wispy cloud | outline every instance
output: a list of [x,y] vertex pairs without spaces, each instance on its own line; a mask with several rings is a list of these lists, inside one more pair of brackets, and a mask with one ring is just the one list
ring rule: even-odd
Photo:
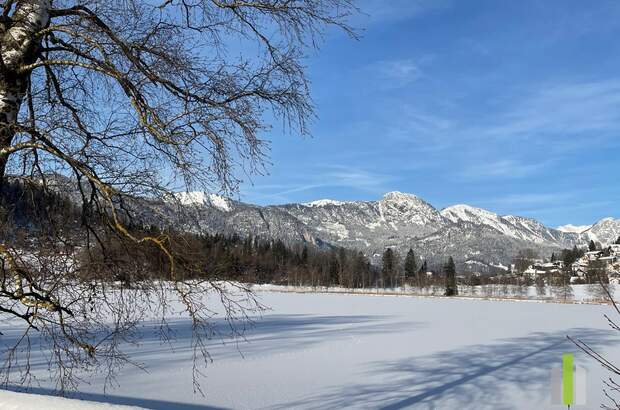
[[530,176],[540,172],[550,165],[550,161],[540,162],[524,162],[519,160],[509,159],[501,159],[489,162],[484,162],[466,165],[459,176],[465,180],[471,180],[491,178],[500,178],[504,179],[521,178]]
[[383,192],[386,184],[393,178],[387,175],[361,168],[339,165],[327,165],[324,171],[320,177],[322,180],[326,179],[331,186],[344,186],[361,190],[365,190],[369,192]]
[[406,100],[393,101],[388,107],[381,122],[381,134],[396,143],[407,143],[407,149],[436,156],[451,155],[458,150],[461,159],[451,165],[461,179],[502,178],[522,178],[532,176],[552,168],[564,158],[566,154],[584,150],[593,145],[620,145],[620,89],[620,79],[615,78],[597,82],[568,81],[534,85],[529,91],[515,90],[508,92],[487,107],[477,109],[478,115],[473,118],[463,107],[453,106],[441,107],[428,98],[414,104]]
[[581,81],[559,81],[532,85],[529,90],[514,89],[498,97],[487,107],[481,105],[482,115],[462,118],[462,113],[458,107],[451,106],[444,110],[437,110],[430,114],[424,106],[430,104],[427,98],[415,106],[408,101],[401,102],[403,109],[398,112],[407,129],[411,128],[428,133],[441,133],[452,139],[459,141],[475,141],[484,140],[491,144],[494,139],[528,139],[534,137],[562,136],[565,141],[567,137],[582,134],[593,135],[616,135],[620,129],[620,78],[612,78],[595,82]]
[[381,82],[380,84],[384,87],[402,87],[418,79],[422,76],[422,72],[419,66],[415,63],[413,59],[395,59],[393,60],[383,60],[377,61],[367,66],[365,69],[370,75],[374,74]]
[[[286,184],[270,185],[258,185],[244,188],[244,199],[260,203],[291,202],[300,200],[296,194],[328,188],[345,188],[373,194],[381,194],[389,190],[388,183],[395,178],[363,168],[339,165],[331,165],[318,165],[316,169],[310,170],[305,177]],[[317,199],[315,195],[307,198]]]
[[572,135],[588,132],[616,132],[620,126],[620,79],[611,79],[606,81],[592,82],[574,82],[545,84],[536,87],[537,91],[524,98],[515,101],[513,106],[498,118],[500,124],[490,126],[484,130],[484,136],[505,137],[515,138],[546,134],[555,134]]
[[[606,0],[592,4],[577,1],[477,2],[474,6],[468,2],[433,0],[359,0],[356,4],[369,15],[359,27],[365,27],[362,41],[355,43],[333,41],[310,65],[320,120],[314,124],[316,148],[306,151],[295,149],[275,151],[273,175],[267,180],[284,183],[277,187],[254,187],[257,194],[271,197],[263,202],[292,201],[330,197],[336,199],[369,198],[372,194],[396,189],[420,194],[440,204],[465,202],[510,213],[567,207],[615,198],[613,165],[620,148],[620,65],[614,39],[620,25],[620,1]],[[550,225],[580,221],[564,219],[569,211],[545,214]],[[561,192],[600,186],[602,192],[570,196]],[[341,169],[315,165],[316,161],[349,166]],[[596,214],[583,210],[582,215]]]
[[390,111],[379,125],[375,124],[376,133],[386,139],[392,144],[396,144],[414,153],[435,153],[451,147],[455,141],[455,133],[458,128],[454,119],[439,113],[432,113],[425,109],[404,102],[398,106],[390,107]]

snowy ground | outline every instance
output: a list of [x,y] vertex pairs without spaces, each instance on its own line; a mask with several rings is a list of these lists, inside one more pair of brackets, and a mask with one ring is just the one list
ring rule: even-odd
[[140,407],[116,405],[112,405],[108,403],[104,403],[57,397],[51,397],[47,395],[22,393],[18,392],[0,390],[0,410],[93,410],[140,410]]
[[[607,326],[603,314],[612,312],[609,306],[386,296],[333,294],[299,294],[258,292],[262,302],[271,308],[248,335],[248,342],[239,345],[215,343],[210,348],[215,362],[209,366],[203,385],[206,398],[192,392],[188,323],[182,321],[174,322],[180,336],[173,352],[157,340],[146,339],[135,357],[148,366],[149,374],[129,367],[119,377],[119,387],[103,395],[98,377],[81,387],[81,399],[156,409],[189,410],[206,408],[323,409],[351,408],[488,409],[554,409],[550,402],[551,369],[560,365],[562,352],[575,352],[576,364],[587,368],[588,409],[598,408],[603,399],[602,380],[607,374],[566,340],[566,334],[581,338],[616,361],[620,361],[620,340]],[[43,384],[35,393],[48,393],[51,386]],[[1,328],[2,333],[10,335],[15,329]]]

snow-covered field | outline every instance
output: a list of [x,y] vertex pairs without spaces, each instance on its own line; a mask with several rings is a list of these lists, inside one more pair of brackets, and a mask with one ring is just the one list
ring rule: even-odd
[[[598,408],[603,399],[602,380],[608,374],[569,342],[565,335],[577,336],[620,363],[620,339],[607,326],[603,313],[613,314],[610,306],[431,298],[336,294],[258,292],[261,301],[271,308],[247,335],[247,342],[223,344],[214,340],[210,348],[214,361],[208,368],[203,385],[206,398],[193,393],[191,378],[191,353],[187,321],[173,322],[179,336],[174,352],[157,340],[146,339],[133,357],[147,366],[148,374],[136,368],[125,368],[118,380],[119,386],[105,395],[101,390],[102,379],[95,377],[80,388],[81,398],[93,401],[157,409],[188,410],[207,408],[322,409],[352,408],[487,409],[553,409],[550,399],[552,368],[561,366],[561,353],[574,352],[576,365],[587,368],[587,409]],[[33,392],[45,395],[52,386],[44,383]],[[2,327],[0,331],[9,336],[15,329]],[[0,395],[0,410],[4,399],[9,392]],[[46,363],[37,363],[42,370]]]

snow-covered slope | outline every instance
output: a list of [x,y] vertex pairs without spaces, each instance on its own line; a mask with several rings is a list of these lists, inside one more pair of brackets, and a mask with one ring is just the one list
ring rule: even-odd
[[182,204],[188,206],[211,206],[226,212],[230,211],[230,200],[216,194],[199,191],[195,191],[191,192],[180,192],[175,194],[177,200]]
[[578,225],[566,224],[568,225],[563,225],[556,228],[558,230],[562,232],[569,233],[576,233],[580,234],[584,232],[592,227],[592,225]]
[[321,199],[323,200],[318,200],[302,204],[309,207],[313,207],[334,206],[339,206],[345,204],[345,202],[327,199]]
[[573,234],[562,232],[545,226],[536,220],[510,215],[501,216],[495,213],[486,210],[465,205],[456,205],[444,209],[441,213],[443,216],[455,223],[459,223],[464,222],[476,225],[483,225],[496,230],[502,234],[512,238],[539,244],[550,243],[561,245],[575,242],[579,242],[579,237]]
[[[482,209],[461,204],[449,207],[442,210],[440,214],[454,223],[467,222],[478,225],[485,225],[495,229],[504,234],[516,238],[523,238],[523,231],[518,228],[513,222],[498,215],[492,212]],[[531,239],[533,237],[528,235]]]
[[599,242],[604,245],[608,245],[614,243],[620,236],[620,219],[604,218],[582,233],[589,240],[594,240],[595,242]]
[[370,255],[378,252],[382,252],[385,246],[399,246],[411,242],[413,238],[418,238],[429,234],[444,226],[447,222],[436,209],[421,199],[414,195],[397,192],[391,192],[384,195],[380,201],[354,201],[341,203],[337,205],[324,203],[320,206],[312,206],[293,204],[271,207],[266,209],[276,208],[285,211],[306,226],[308,232],[312,232],[322,241],[342,246],[359,249]]

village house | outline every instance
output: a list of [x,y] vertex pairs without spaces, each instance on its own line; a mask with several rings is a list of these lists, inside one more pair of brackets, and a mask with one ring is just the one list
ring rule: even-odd
[[603,251],[590,251],[585,253],[584,257],[589,262],[597,260],[604,255]]
[[547,262],[547,263],[541,261],[535,263],[528,267],[524,272],[524,274],[528,275],[535,279],[541,275],[554,274],[560,273],[564,266],[564,262],[562,261]]

